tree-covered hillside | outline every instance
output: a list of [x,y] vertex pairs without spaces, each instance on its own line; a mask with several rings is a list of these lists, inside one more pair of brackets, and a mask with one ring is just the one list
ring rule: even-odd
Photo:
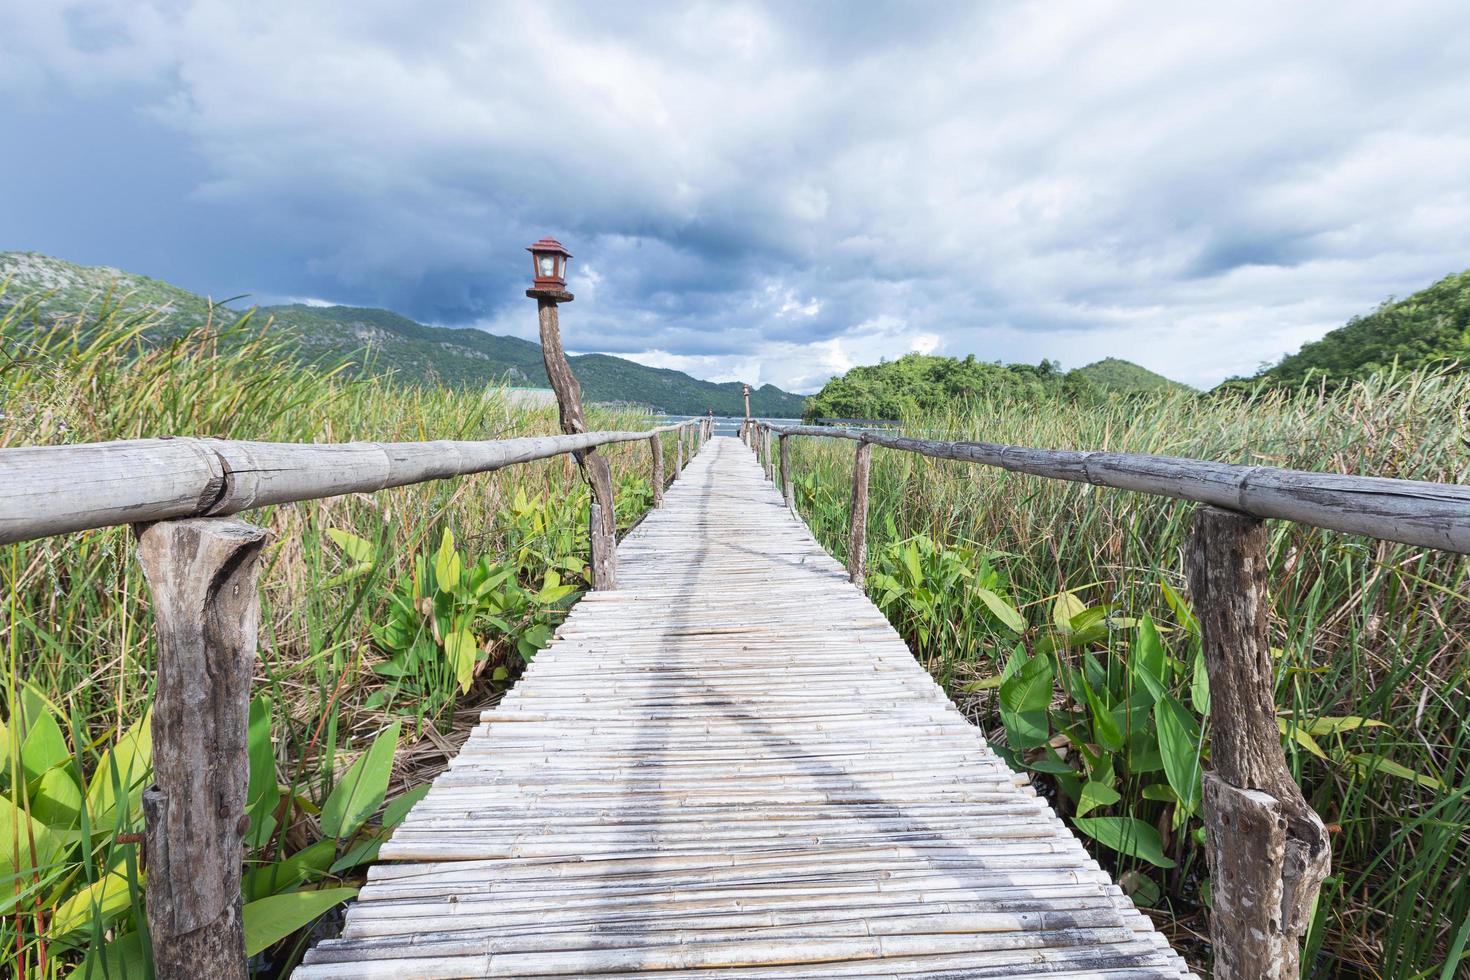
[[1103,390],[1128,394],[1150,392],[1165,392],[1184,389],[1188,386],[1160,375],[1132,362],[1113,357],[1109,357],[1077,369],[1075,373],[1085,377]]
[[[285,305],[258,309],[251,314],[257,324],[268,320],[287,337],[303,361],[351,362],[358,371],[394,374],[402,380],[465,386],[493,384],[544,387],[547,381],[538,343],[467,328],[444,328],[421,324],[387,310],[338,306]],[[208,299],[165,282],[111,268],[82,266],[35,253],[0,252],[0,306],[13,305],[25,294],[46,293],[42,309],[50,317],[66,316],[109,301],[131,310],[146,309],[158,313],[152,340],[181,336],[212,317],[216,326],[230,326],[242,313],[210,304]],[[674,370],[654,368],[609,355],[589,354],[569,358],[588,401],[634,403],[674,414],[744,414],[740,382],[713,384]],[[751,411],[770,418],[799,416],[804,398],[769,385],[751,389]]]
[[1470,271],[1451,275],[1403,300],[1388,300],[1372,312],[1353,319],[1256,376],[1269,382],[1293,385],[1314,378],[1340,379],[1361,378],[1396,364],[1405,369],[1451,362],[1470,365]]
[[1064,373],[1056,362],[1044,360],[1038,365],[1007,364],[979,361],[972,354],[962,359],[912,353],[893,361],[854,368],[827,383],[821,391],[807,399],[806,418],[901,419],[914,413],[940,409],[982,394],[1020,399],[1059,396],[1075,402],[1105,401],[1110,395],[1122,396],[1185,387],[1128,362],[1112,359]]

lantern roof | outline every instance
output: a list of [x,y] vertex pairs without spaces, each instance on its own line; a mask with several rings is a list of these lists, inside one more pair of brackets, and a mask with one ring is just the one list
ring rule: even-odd
[[545,237],[527,247],[527,251],[535,253],[554,253],[562,255],[568,258],[572,257],[571,253],[556,239],[549,237]]

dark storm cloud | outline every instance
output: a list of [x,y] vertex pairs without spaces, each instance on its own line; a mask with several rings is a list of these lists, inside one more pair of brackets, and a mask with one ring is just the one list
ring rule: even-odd
[[552,232],[577,254],[567,343],[715,376],[811,388],[836,370],[914,349],[1073,365],[1114,353],[1197,384],[1250,369],[1376,303],[1470,264],[1468,13],[1458,3],[1238,5],[1173,10],[1149,4],[985,5],[704,3],[689,5],[355,4],[95,1],[20,6],[0,36],[0,245],[127,267],[209,292],[386,306],[427,321],[530,334],[525,243]]

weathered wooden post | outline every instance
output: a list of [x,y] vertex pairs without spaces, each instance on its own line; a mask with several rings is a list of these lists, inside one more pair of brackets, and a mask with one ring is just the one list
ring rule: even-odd
[[775,477],[774,468],[775,464],[772,449],[772,433],[769,426],[762,426],[765,473],[766,481],[774,482]]
[[[558,303],[573,301],[574,297],[565,287],[565,273],[570,254],[556,239],[545,238],[528,247],[535,261],[535,278],[526,295],[537,300],[540,338],[548,378],[557,397],[562,431],[570,435],[588,431],[583,410],[580,385],[571,370],[563,349],[559,332]],[[612,482],[609,463],[595,448],[573,453],[590,489],[596,519],[589,525],[594,589],[604,590],[616,588],[616,523]]]
[[1199,506],[1195,513],[1185,556],[1192,604],[1199,623],[1210,683],[1211,770],[1203,773],[1203,804],[1212,887],[1211,931],[1217,980],[1295,980],[1299,975],[1300,945],[1310,925],[1314,902],[1330,867],[1330,845],[1323,822],[1307,803],[1287,766],[1276,718],[1273,663],[1268,639],[1267,534],[1263,520],[1211,506]]
[[751,419],[750,400],[750,389],[748,383],[742,383],[742,389],[744,401],[744,415],[747,425]]
[[241,899],[242,842],[250,826],[246,811],[249,771],[247,734],[250,689],[260,613],[256,586],[259,554],[268,536],[263,530],[234,519],[199,518],[156,523],[139,529],[139,558],[150,588],[157,633],[157,683],[152,715],[154,783],[141,797],[146,823],[147,913],[156,977],[165,980],[213,977],[244,980],[247,975]]
[[869,475],[872,445],[864,438],[859,440],[855,454],[852,489],[849,543],[848,568],[850,581],[860,589],[864,587],[864,575]]
[[652,461],[652,477],[653,507],[662,506],[664,490],[664,462],[661,435],[656,433],[649,439]]
[[783,433],[779,437],[778,441],[783,494],[785,503],[789,510],[795,511],[794,496],[794,488],[791,471],[789,435]]
[[681,478],[684,465],[684,431],[682,428],[676,431],[677,441],[677,461],[675,471],[675,479]]

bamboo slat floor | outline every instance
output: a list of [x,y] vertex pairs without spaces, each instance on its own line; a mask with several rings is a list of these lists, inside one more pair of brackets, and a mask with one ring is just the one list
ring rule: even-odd
[[654,512],[618,548],[619,589],[586,595],[504,702],[484,718],[452,765],[387,842],[339,938],[319,943],[294,975],[299,980],[586,976],[988,978],[1150,980],[1191,976],[1185,964],[1076,841],[1024,778],[1011,773],[920,666],[885,619],[790,512],[749,451],[735,438],[715,438],[697,455]]

